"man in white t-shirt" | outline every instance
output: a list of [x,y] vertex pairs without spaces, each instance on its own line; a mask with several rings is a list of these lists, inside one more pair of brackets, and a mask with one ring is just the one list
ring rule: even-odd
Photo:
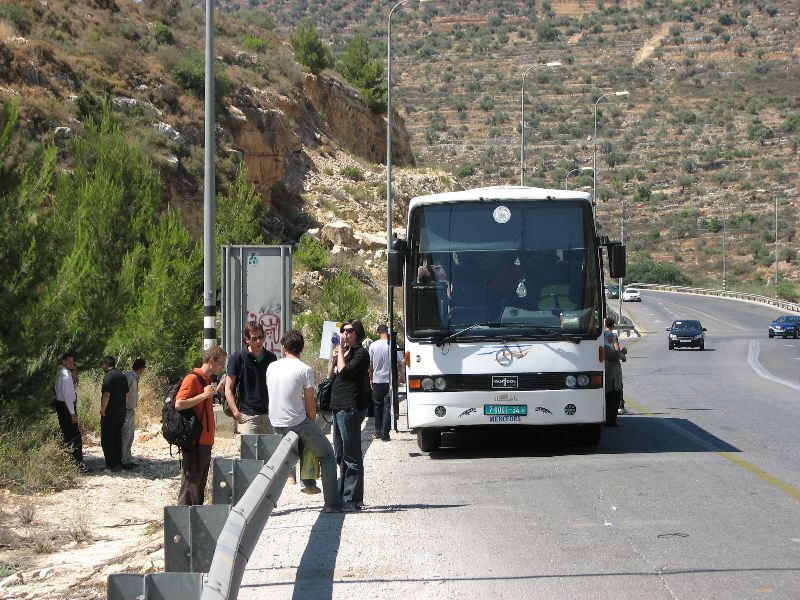
[[275,432],[284,436],[289,431],[295,432],[310,451],[319,459],[323,491],[325,512],[342,512],[342,502],[338,490],[336,476],[336,463],[332,445],[315,421],[316,417],[316,406],[313,370],[300,360],[299,356],[304,348],[304,338],[297,330],[289,330],[282,338],[284,357],[270,364],[267,369],[266,377],[270,403],[269,420]]

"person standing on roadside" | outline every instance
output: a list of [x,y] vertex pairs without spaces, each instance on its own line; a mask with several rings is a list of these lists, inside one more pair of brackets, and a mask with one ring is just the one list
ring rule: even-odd
[[361,424],[366,415],[370,395],[368,378],[369,354],[362,344],[365,334],[361,320],[351,320],[343,323],[340,329],[341,337],[339,346],[334,348],[329,375],[337,373],[332,386],[330,407],[333,413],[333,437],[337,463],[340,467],[339,492],[344,502],[344,510],[360,510],[363,506],[364,484],[364,466],[361,442]]
[[617,426],[617,414],[624,410],[623,386],[621,362],[625,362],[627,349],[620,346],[617,334],[613,330],[616,321],[611,317],[605,317],[603,335],[604,346],[606,418],[606,425]]
[[175,409],[179,411],[192,408],[202,425],[200,437],[193,447],[185,447],[181,449],[182,458],[180,462],[182,474],[177,503],[181,506],[200,505],[204,503],[205,490],[211,461],[211,453],[215,437],[215,419],[213,409],[213,398],[216,391],[211,378],[226,371],[227,353],[219,345],[212,345],[204,351],[202,365],[185,376],[175,397]]
[[82,438],[78,423],[76,386],[73,374],[75,370],[74,357],[72,353],[64,353],[60,359],[61,367],[54,386],[55,401],[53,405],[57,414],[63,440],[65,446],[71,447],[73,460],[82,473],[88,471],[83,461]]
[[[372,400],[374,408],[374,424],[375,430],[372,435],[373,439],[380,439],[384,441],[390,441],[391,414],[391,395],[389,387],[389,372],[390,368],[389,353],[389,338],[387,325],[381,323],[376,330],[380,338],[368,346],[368,351],[370,359],[369,371],[369,377],[372,393]],[[402,381],[402,360],[398,352],[398,373]]]
[[284,357],[271,364],[267,371],[267,384],[271,401],[270,418],[271,424],[277,434],[285,435],[290,431],[295,432],[306,447],[319,459],[324,498],[324,511],[329,512],[338,512],[343,508],[337,485],[336,462],[333,447],[316,422],[316,405],[313,369],[300,360],[300,355],[304,347],[304,338],[297,330],[289,330],[283,337],[281,341]]
[[122,431],[122,464],[123,468],[132,468],[138,465],[131,460],[131,452],[135,429],[135,413],[138,402],[138,393],[139,381],[145,369],[146,364],[144,359],[138,358],[133,362],[132,369],[124,373],[128,382],[129,389],[126,404],[126,413]]
[[125,420],[128,390],[128,381],[124,374],[116,368],[116,359],[107,355],[102,361],[101,366],[105,374],[103,381],[100,413],[101,419],[101,443],[106,465],[106,470],[117,472],[124,468],[131,469],[122,464],[122,431]]
[[274,353],[264,348],[265,333],[262,324],[252,320],[244,327],[244,340],[246,347],[232,355],[225,379],[225,393],[227,404],[237,425],[239,434],[262,434],[273,433],[269,420],[269,397],[266,382],[267,366],[278,359]]

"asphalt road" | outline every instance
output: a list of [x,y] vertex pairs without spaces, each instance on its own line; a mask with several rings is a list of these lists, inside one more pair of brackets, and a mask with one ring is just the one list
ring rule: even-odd
[[[766,325],[779,311],[752,304],[711,298],[643,291],[643,303],[625,306],[646,336],[621,340],[630,349],[624,371],[626,402],[632,414],[620,417],[618,428],[605,428],[597,449],[582,448],[556,432],[497,430],[445,438],[446,449],[431,456],[420,453],[410,433],[395,434],[390,443],[372,442],[365,430],[367,511],[344,516],[319,514],[319,497],[307,497],[287,488],[247,568],[239,599],[263,598],[374,598],[699,599],[800,598],[800,444],[796,430],[800,421],[800,342],[767,338]],[[666,328],[674,318],[699,318],[707,329],[706,350],[668,350]]]

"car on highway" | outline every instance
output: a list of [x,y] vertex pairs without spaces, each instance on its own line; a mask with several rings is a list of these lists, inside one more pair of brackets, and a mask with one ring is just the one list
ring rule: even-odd
[[619,299],[619,285],[615,284],[606,284],[605,287],[606,297],[609,299]]
[[776,336],[781,336],[785,338],[790,337],[797,339],[800,333],[800,316],[796,315],[782,315],[770,323],[768,329],[768,335],[770,339]]
[[707,331],[698,320],[683,319],[679,320],[675,320],[670,327],[665,330],[669,332],[668,349],[672,350],[677,347],[695,347],[702,351],[704,347],[705,332]]
[[623,302],[641,302],[641,295],[638,289],[632,288],[626,288],[623,293],[622,298]]

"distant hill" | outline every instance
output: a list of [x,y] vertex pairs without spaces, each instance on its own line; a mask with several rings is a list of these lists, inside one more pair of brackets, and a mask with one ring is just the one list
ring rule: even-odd
[[[774,273],[775,197],[778,201],[778,233],[781,276],[798,282],[797,193],[800,170],[800,6],[794,1],[562,1],[451,1],[420,4],[413,0],[395,9],[393,19],[394,106],[404,115],[417,159],[423,164],[444,166],[459,177],[463,185],[518,183],[522,76],[528,66],[558,60],[562,67],[534,67],[525,79],[526,183],[551,187],[577,187],[592,186],[594,100],[611,92],[598,106],[597,165],[598,217],[605,233],[619,238],[621,210],[625,208],[625,236],[630,249],[676,265],[697,284],[721,286],[723,228],[726,232],[728,285],[763,290]],[[295,1],[249,0],[248,7],[268,13],[276,32],[288,35],[301,20],[313,21],[336,54],[356,32],[365,35],[380,58],[386,55],[387,15],[394,4],[352,0]],[[225,9],[236,10],[238,3],[224,2]],[[625,98],[612,95],[623,89],[631,94]]]

